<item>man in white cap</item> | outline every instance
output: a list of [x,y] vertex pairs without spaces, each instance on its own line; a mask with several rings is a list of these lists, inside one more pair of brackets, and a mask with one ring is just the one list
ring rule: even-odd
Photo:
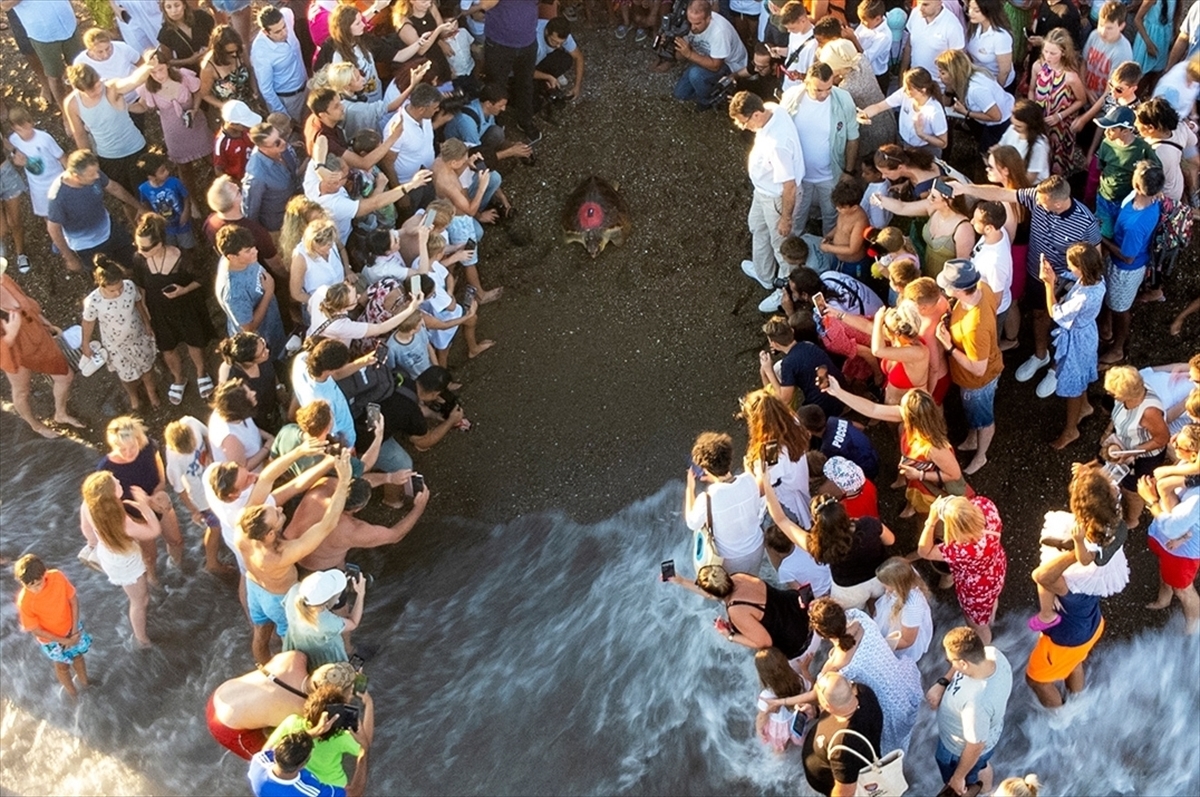
[[230,100],[223,105],[221,111],[222,124],[215,138],[213,164],[217,174],[228,175],[232,180],[240,182],[244,176],[252,142],[248,135],[249,129],[263,122],[262,117],[250,109],[244,102],[237,100]]
[[261,30],[254,38],[250,48],[250,62],[258,81],[259,91],[270,112],[283,112],[298,124],[304,120],[307,81],[308,77],[298,38],[294,31],[295,15],[289,7],[281,9],[268,5],[259,10],[257,18]]

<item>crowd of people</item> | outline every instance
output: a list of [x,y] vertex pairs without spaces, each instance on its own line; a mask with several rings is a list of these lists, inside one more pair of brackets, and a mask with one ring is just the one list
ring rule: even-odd
[[[1128,364],[1134,303],[1159,303],[1197,208],[1196,96],[1200,86],[1200,5],[1094,3],[1088,25],[1074,3],[920,0],[911,9],[865,0],[852,10],[820,2],[730,3],[728,15],[701,0],[685,4],[691,44],[676,51],[690,62],[675,94],[703,109],[725,104],[733,126],[753,135],[746,169],[754,190],[747,218],[753,249],[740,270],[767,290],[757,384],[740,402],[748,443],[739,473],[731,436],[711,430],[696,438],[685,488],[684,518],[696,535],[694,581],[664,562],[663,578],[725,605],[715,630],[752,651],[761,683],[755,727],[763,742],[779,753],[796,744],[809,785],[822,794],[891,793],[923,698],[937,717],[936,761],[948,794],[993,792],[991,757],[1001,743],[1016,662],[994,643],[992,629],[1005,583],[1013,584],[1003,541],[1005,506],[971,488],[998,434],[995,409],[1006,349],[1034,347],[1014,376],[1025,383],[1049,366],[1034,392],[1066,399],[1066,423],[1051,447],[1080,449],[1065,495],[1069,511],[1047,511],[1027,626],[1038,637],[1023,674],[1040,704],[1055,708],[1085,688],[1085,661],[1105,630],[1100,599],[1119,593],[1130,579],[1125,543],[1156,554],[1161,581],[1151,609],[1166,609],[1178,596],[1187,635],[1200,629],[1197,439],[1200,435],[1200,353],[1187,362],[1138,368]],[[899,516],[920,522],[917,548],[898,546],[873,481],[892,465],[906,500]],[[953,593],[966,624],[936,630],[925,575]],[[1107,430],[1082,442],[1081,421],[1095,412],[1088,391],[1099,380],[1113,407]],[[883,465],[864,428],[879,423],[898,425],[900,460]],[[915,665],[939,639],[948,668],[926,691]],[[1036,794],[1036,778],[1005,780],[995,794]],[[1152,516],[1144,544],[1130,538],[1148,507]],[[965,436],[951,440],[951,420],[960,407]],[[1187,310],[1170,327],[1180,335]]]
[[[258,794],[364,793],[375,717],[362,666],[370,653],[350,637],[362,619],[370,577],[346,557],[351,550],[395,545],[415,528],[431,495],[412,458],[470,426],[449,361],[457,338],[473,359],[496,345],[476,332],[483,306],[502,298],[502,286],[487,284],[478,246],[488,230],[515,213],[498,168],[532,160],[540,133],[534,116],[579,95],[585,67],[568,20],[535,3],[317,0],[272,5],[241,0],[138,0],[113,3],[113,24],[87,28],[69,0],[4,0],[9,27],[70,137],[61,141],[39,125],[29,102],[4,106],[0,300],[3,362],[17,412],[35,433],[54,438],[63,426],[83,427],[66,406],[75,369],[94,381],[111,372],[126,390],[130,412],[107,422],[107,452],[80,489],[81,560],[126,592],[134,646],[150,647],[151,589],[159,584],[159,539],[176,567],[184,561],[188,526],[201,531],[205,570],[237,575],[238,594],[252,628],[250,653],[257,669],[219,686],[205,708],[213,739],[248,761],[251,785]],[[30,552],[15,563],[22,627],[37,638],[69,697],[89,686],[85,658],[93,639],[84,629],[74,588],[61,570]],[[75,338],[52,325],[20,281],[35,268],[91,278]],[[25,193],[63,263],[35,262],[26,250],[19,206]],[[48,424],[34,414],[30,391],[36,372],[52,377],[56,412]],[[374,497],[400,513],[396,523],[379,526],[356,516]],[[210,408],[201,418],[182,411],[191,390]],[[141,415],[165,413],[169,422],[149,429]],[[159,384],[159,356],[170,382]]]
[[[863,763],[907,747],[923,698],[938,712],[938,769],[957,794],[979,781],[988,791],[1014,669],[991,632],[1007,574],[1001,505],[973,491],[968,479],[988,464],[1004,350],[1032,343],[1016,381],[1028,381],[1053,362],[1036,393],[1066,398],[1066,424],[1053,446],[1074,445],[1101,370],[1114,408],[1096,460],[1070,474],[1068,512],[1048,512],[1029,628],[1039,636],[1025,679],[1046,707],[1084,688],[1083,662],[1105,629],[1099,603],[1129,580],[1123,545],[1149,508],[1147,544],[1160,560],[1159,610],[1180,598],[1188,634],[1200,624],[1198,503],[1200,499],[1200,360],[1139,370],[1125,364],[1135,301],[1157,302],[1190,229],[1200,167],[1193,122],[1200,83],[1200,4],[1175,27],[1172,0],[1145,0],[1134,15],[1118,0],[1093,5],[1090,26],[1074,3],[922,0],[914,4],[680,0],[619,0],[608,7],[618,38],[655,36],[653,70],[680,69],[673,96],[702,110],[725,105],[734,126],[750,133],[751,255],[740,268],[768,292],[756,389],[741,402],[750,442],[739,474],[730,436],[708,431],[695,440],[685,493],[686,522],[699,536],[696,579],[663,575],[728,607],[716,629],[754,653],[762,683],[756,729],[777,750],[800,744],[810,785],[825,794],[852,794]],[[152,645],[146,622],[162,538],[172,563],[184,561],[188,523],[202,532],[205,569],[236,572],[256,669],[220,685],[205,708],[213,739],[247,761],[254,794],[364,793],[375,712],[352,633],[362,620],[369,578],[346,557],[351,550],[396,544],[414,529],[431,496],[412,458],[469,425],[448,363],[459,330],[471,359],[495,345],[477,330],[482,307],[503,295],[481,275],[480,239],[515,213],[500,172],[533,161],[541,114],[580,94],[586,70],[570,21],[594,5],[516,0],[292,0],[274,5],[238,0],[125,0],[109,25],[85,29],[69,0],[2,0],[14,38],[71,138],[58,142],[23,104],[6,107],[0,240],[19,275],[59,265],[30,260],[18,211],[25,192],[69,273],[92,277],[73,345],[11,273],[0,275],[1,353],[17,413],[43,437],[80,424],[66,406],[73,372],[116,374],[132,411],[107,422],[107,453],[81,487],[82,560],[126,592],[134,644]],[[31,552],[15,563],[22,628],[36,636],[68,696],[87,686],[87,633],[70,580]],[[916,666],[936,637],[920,559],[955,593],[966,625],[940,631],[948,670],[925,692]],[[904,553],[881,513],[876,480],[894,465],[908,516],[923,520],[918,548]],[[868,421],[898,425],[901,460],[883,463],[863,427]],[[136,413],[182,405],[192,385],[208,416],[174,413],[162,429],[149,429]],[[31,374],[53,378],[53,427],[32,412]],[[945,163],[961,144],[986,156],[986,185]],[[970,432],[952,444],[942,401],[956,387]],[[385,527],[357,518],[376,490],[401,519]],[[996,794],[1036,794],[1036,778],[1001,783]],[[171,382],[158,384],[159,354]]]

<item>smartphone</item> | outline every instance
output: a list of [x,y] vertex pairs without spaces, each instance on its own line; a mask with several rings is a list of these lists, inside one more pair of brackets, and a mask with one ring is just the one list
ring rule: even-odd
[[827,304],[822,292],[819,292],[812,295],[812,299],[814,306],[819,314],[824,315],[827,311]]
[[362,577],[362,573],[361,569],[357,564],[351,563],[346,563],[344,566],[344,571],[348,581],[356,580]]
[[349,657],[349,664],[354,668],[356,672],[361,672],[366,661],[360,656],[355,654]]
[[421,222],[421,226],[427,228],[433,228],[436,217],[436,214],[427,210],[423,216]]
[[[360,669],[355,676],[353,686],[353,693],[356,695],[361,695],[367,692],[369,679],[365,672]],[[354,657],[352,657],[352,663]]]
[[674,560],[666,560],[661,563],[661,580],[665,582],[675,577],[676,573]]
[[176,285],[170,285],[164,286],[161,290],[162,294],[169,297],[173,293],[177,287]]
[[379,420],[381,417],[381,409],[379,404],[375,403],[368,403],[366,407],[366,411],[369,423],[372,428],[377,425]]
[[689,465],[691,471],[694,477],[698,480],[702,478],[704,474],[703,468],[694,462],[690,462]]
[[472,238],[467,240],[463,247],[464,250],[469,251],[476,251],[478,244],[475,239]]
[[953,190],[945,181],[940,178],[935,178],[932,184],[932,188],[944,197],[948,199],[953,196]]
[[421,293],[421,284],[420,275],[413,275],[410,279],[410,297],[415,297]]
[[773,466],[777,464],[779,460],[779,445],[777,441],[770,441],[764,445],[764,461],[769,466]]
[[418,474],[413,474],[410,478],[409,487],[414,497],[425,489],[425,483],[422,475]]
[[830,386],[827,366],[819,365],[816,369],[816,386],[821,390],[827,390]]
[[944,313],[941,319],[941,323],[947,328],[949,328],[951,324],[951,312],[946,312],[948,313]]
[[463,306],[468,309],[472,305],[476,298],[476,290],[474,286],[468,285],[464,291]]

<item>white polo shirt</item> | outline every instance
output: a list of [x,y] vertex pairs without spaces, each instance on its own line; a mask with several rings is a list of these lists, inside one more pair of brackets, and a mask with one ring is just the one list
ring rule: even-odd
[[795,181],[797,188],[804,178],[805,166],[798,134],[790,116],[775,103],[766,103],[766,110],[772,113],[770,120],[755,134],[754,144],[750,151],[748,162],[749,176],[756,192],[775,197],[783,195],[783,184],[789,180]]
[[[966,43],[966,53],[972,62],[989,71],[995,79],[999,80],[998,56],[1005,55],[1011,56],[1013,52],[1013,39],[1010,32],[993,26],[986,31],[980,30]],[[1004,87],[1010,86],[1015,77],[1016,70],[1015,65],[1010,70]]]
[[434,132],[431,120],[416,121],[408,112],[409,106],[407,102],[395,115],[386,128],[390,131],[398,120],[402,120],[403,126],[402,133],[390,149],[397,154],[394,167],[399,183],[410,181],[419,169],[431,168],[436,155],[434,148]]
[[965,45],[965,36],[963,27],[957,18],[947,9],[943,8],[931,22],[926,22],[918,7],[911,11],[906,27],[910,38],[910,68],[924,67],[936,81],[939,73],[934,62],[938,56],[951,49],[963,49]]

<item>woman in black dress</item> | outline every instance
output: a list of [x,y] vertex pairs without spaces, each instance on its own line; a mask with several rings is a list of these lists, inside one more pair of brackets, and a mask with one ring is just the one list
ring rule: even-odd
[[200,60],[208,50],[210,37],[215,25],[214,19],[208,10],[194,8],[194,0],[158,0],[162,12],[163,24],[158,35],[160,44],[171,52],[170,66],[178,68],[186,68],[198,73]]
[[259,429],[275,435],[281,428],[276,376],[267,342],[257,335],[249,332],[239,332],[220,343],[218,348],[223,360],[218,373],[219,382],[224,383],[234,378],[240,379],[255,394],[256,402],[254,420]]
[[201,288],[203,279],[194,272],[190,261],[179,248],[165,244],[165,220],[161,215],[150,213],[140,219],[135,236],[137,251],[133,265],[133,281],[143,290],[158,350],[171,372],[173,381],[168,394],[171,404],[181,404],[187,382],[177,348],[181,343],[185,345],[196,372],[198,390],[202,399],[207,399],[213,390],[213,383],[205,370],[204,349],[215,336]]
[[437,7],[431,0],[398,0],[393,7],[393,23],[399,40],[396,60],[402,62],[395,74],[405,75],[422,59],[428,59],[432,64],[431,71],[434,85],[441,85],[452,80],[453,76],[442,41],[445,37],[454,35],[458,26],[454,20],[443,22]]

